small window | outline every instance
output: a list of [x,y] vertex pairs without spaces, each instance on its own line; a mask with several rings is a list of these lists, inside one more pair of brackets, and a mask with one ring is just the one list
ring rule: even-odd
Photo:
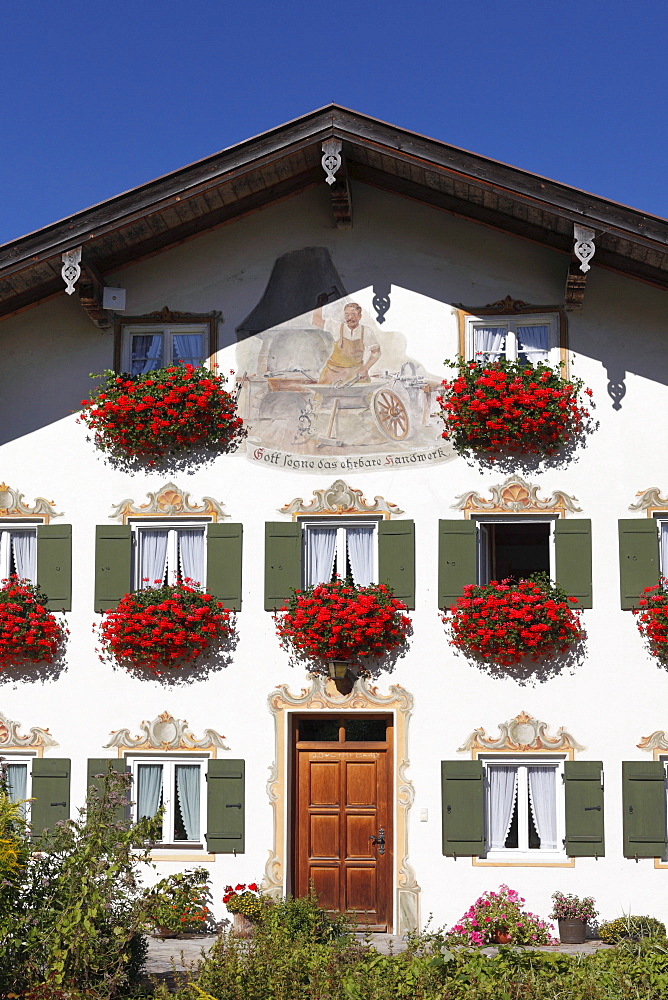
[[133,760],[134,793],[136,798],[135,807],[135,818],[154,817],[160,808],[164,808],[162,830],[158,840],[166,845],[201,844],[203,840],[205,796],[203,789],[205,763],[202,759],[196,760],[180,758],[173,759],[161,758],[146,758]]
[[0,529],[0,579],[5,579],[13,575],[21,579],[26,579],[35,585],[37,577],[37,527],[23,526]]
[[338,744],[364,742],[385,743],[388,737],[387,731],[390,724],[386,718],[378,717],[367,717],[347,716],[343,717],[316,716],[297,719],[297,742],[315,743],[320,742]]
[[31,777],[30,760],[25,758],[21,759],[12,755],[5,758],[3,767],[8,796],[12,802],[22,802],[22,811],[24,818],[28,820],[29,803],[31,788]]
[[377,521],[356,521],[336,522],[329,519],[325,522],[304,523],[304,584],[308,586],[332,581],[336,576],[342,579],[351,578],[357,586],[366,586],[378,580],[377,537]]
[[498,317],[481,318],[467,317],[466,342],[466,353],[467,359],[494,361],[504,358],[511,360],[518,360],[528,364],[544,363],[555,364],[559,362],[559,332],[558,315],[550,314],[544,316]]
[[486,843],[487,857],[503,854],[509,861],[513,855],[520,861],[541,855],[563,855],[564,821],[564,798],[562,777],[563,762],[559,760],[530,759],[522,760],[506,759],[502,761],[484,761],[486,802]]
[[478,522],[478,582],[482,584],[509,579],[516,581],[526,578],[535,573],[541,572],[553,577],[553,519],[539,520],[524,520],[517,517]]
[[202,523],[179,523],[178,527],[171,522],[158,525],[134,524],[134,571],[133,575],[134,589],[174,585],[180,581],[187,581],[204,589],[206,582],[206,545],[205,541],[206,525]]
[[165,366],[188,363],[196,366],[202,363],[209,355],[209,327],[202,325],[142,325],[136,326],[123,326],[122,331],[121,362],[122,370],[134,375],[140,375]]

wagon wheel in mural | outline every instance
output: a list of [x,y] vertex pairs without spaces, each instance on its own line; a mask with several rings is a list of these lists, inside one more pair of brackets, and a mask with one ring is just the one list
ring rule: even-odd
[[394,441],[404,440],[409,435],[409,420],[408,413],[404,404],[397,394],[388,389],[379,389],[374,396],[372,402],[372,411],[375,422],[379,429],[385,436]]

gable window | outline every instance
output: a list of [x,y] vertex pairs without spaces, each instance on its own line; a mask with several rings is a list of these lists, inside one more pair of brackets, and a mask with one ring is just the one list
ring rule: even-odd
[[531,759],[496,761],[483,761],[485,772],[485,816],[487,857],[501,854],[526,859],[535,852],[563,855],[564,819],[563,790],[561,776],[562,766],[559,760],[538,759]]
[[303,522],[304,560],[304,584],[308,586],[332,581],[336,576],[342,579],[351,578],[357,586],[366,586],[378,580],[378,545],[377,522],[348,520],[343,523],[329,520],[325,524]]
[[202,788],[205,772],[205,759],[149,757],[132,761],[135,795],[135,818],[154,817],[160,808],[164,809],[162,827],[158,840],[164,844],[201,844],[203,839],[205,795]]
[[143,589],[165,585],[174,585],[178,582],[187,580],[200,587],[204,587],[206,580],[205,538],[206,524],[188,523],[176,526],[172,523],[146,525],[134,524],[134,568],[133,579],[134,589]]
[[34,584],[37,582],[37,526],[18,526],[0,529],[0,579],[5,579],[12,575],[25,579]]
[[526,363],[535,364],[539,362],[555,364],[559,361],[559,326],[557,314],[545,315],[524,315],[516,317],[489,317],[484,319],[467,316],[465,340],[466,360],[483,360],[493,362],[505,358],[512,361],[518,360]]
[[478,583],[487,584],[491,581],[509,579],[518,581],[538,572],[546,573],[550,577],[554,577],[553,556],[554,544],[553,531],[554,519],[527,520],[516,517],[509,517],[477,522],[478,528]]

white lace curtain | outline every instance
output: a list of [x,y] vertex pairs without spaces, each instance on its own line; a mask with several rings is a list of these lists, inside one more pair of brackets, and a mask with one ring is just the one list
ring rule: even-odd
[[497,360],[504,354],[505,348],[506,332],[505,328],[495,327],[485,328],[477,327],[474,331],[474,360],[487,360],[492,362]]
[[530,326],[517,326],[518,352],[519,359],[535,364],[548,359],[549,347],[549,325],[534,325]]
[[196,765],[177,765],[175,769],[176,775],[176,790],[187,841],[200,841],[200,767]]
[[164,581],[166,571],[168,535],[167,530],[147,530],[140,532],[140,578],[138,582],[138,589],[144,589],[152,587],[161,586]]
[[26,579],[33,583],[36,583],[36,533],[29,531],[14,530],[10,532],[10,536],[12,552],[12,559],[16,575],[21,579]]
[[132,343],[131,373],[135,375],[144,374],[162,366],[162,334],[151,334],[147,335],[132,336]]
[[337,539],[337,528],[312,527],[307,532],[306,541],[307,585],[315,585],[329,582],[332,577]]
[[373,545],[374,529],[372,525],[367,526],[353,526],[346,529],[347,550],[354,582],[357,586],[367,586],[373,582]]
[[489,839],[489,846],[491,850],[504,849],[514,811],[517,793],[517,768],[509,765],[496,765],[488,769],[490,794]]
[[182,579],[188,579],[199,587],[204,587],[205,583],[204,576],[204,531],[200,529],[180,529],[178,533],[179,566]]
[[190,363],[196,366],[201,362],[202,356],[202,338],[201,334],[189,334],[185,335],[175,335],[172,337],[173,357],[173,362],[176,364]]
[[528,768],[529,788],[529,798],[535,827],[540,839],[540,846],[542,850],[557,850],[556,784],[556,768],[552,767],[536,766]]

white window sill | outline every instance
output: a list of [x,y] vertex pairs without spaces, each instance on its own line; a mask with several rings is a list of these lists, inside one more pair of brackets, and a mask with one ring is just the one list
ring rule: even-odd
[[529,852],[509,851],[488,852],[486,856],[473,859],[473,864],[481,866],[515,866],[522,867],[541,866],[574,867],[574,860],[562,852],[552,851],[533,851]]

